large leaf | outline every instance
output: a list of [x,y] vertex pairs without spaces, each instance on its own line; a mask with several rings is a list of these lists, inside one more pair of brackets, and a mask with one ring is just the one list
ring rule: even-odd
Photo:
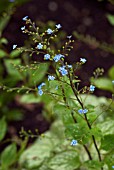
[[58,154],[53,157],[49,162],[48,167],[53,170],[72,170],[76,169],[80,166],[80,162],[79,157],[76,151],[74,150],[70,150],[72,151],[66,151]]
[[[100,170],[103,165],[102,162],[100,162],[96,160],[88,160],[90,161],[86,161],[84,164],[84,170],[96,170]],[[87,169],[85,169],[85,168],[86,168]]]
[[41,64],[40,64],[36,70],[31,69],[30,72],[30,85],[32,85],[32,86],[37,84],[41,82],[44,77],[45,76],[48,69],[49,65],[48,63],[43,63]]
[[[0,18],[0,33],[1,35],[3,31],[7,25],[11,17],[11,14],[5,14],[5,16]],[[5,4],[5,3],[4,2],[4,4]],[[1,7],[1,6],[0,5],[0,7]]]
[[6,122],[4,118],[3,117],[0,121],[0,142],[4,137],[5,135],[7,130],[7,126]]
[[20,97],[20,102],[23,103],[29,103],[27,104],[32,103],[36,103],[40,102],[40,99],[38,95],[37,96],[33,94],[24,94],[26,95],[22,95],[21,99]]
[[108,101],[106,97],[97,97],[94,95],[88,95],[84,94],[80,96],[83,103],[84,103],[84,107],[88,109],[88,113],[87,114],[88,119],[91,123],[95,121],[94,120],[98,117],[97,116],[100,115],[98,118],[98,121],[102,121],[104,120],[105,110],[107,110],[108,106],[107,106],[109,102]]
[[114,66],[113,66],[109,69],[108,73],[111,79],[114,80]]
[[0,44],[6,44],[4,45],[8,44],[8,40],[6,38],[2,37],[1,39],[0,37]]
[[[107,154],[106,155],[103,161],[104,161],[106,167],[108,164],[108,168],[107,169],[111,170],[112,169],[112,165],[114,165],[114,148],[112,151]],[[104,167],[104,169],[105,169],[105,168]]]
[[3,169],[8,169],[8,167],[14,163],[16,159],[16,155],[17,151],[16,144],[14,143],[12,144],[11,144],[5,148],[6,149],[2,152],[1,157],[1,164]]
[[65,106],[60,104],[59,104],[55,105],[55,107],[53,108],[54,114],[55,114],[60,118],[63,120],[64,124],[67,124],[65,125],[70,124],[74,123],[73,119],[71,115],[71,110]]
[[111,92],[113,92],[114,90],[113,85],[111,80],[107,78],[97,78],[99,79],[95,80],[94,85],[95,83],[95,86],[103,90],[107,90]]
[[103,132],[101,133],[105,135],[111,134],[114,134],[114,120],[108,120],[103,122],[99,124],[98,125],[99,129]]
[[[58,121],[54,122],[56,123],[53,123],[49,131],[44,134],[44,138],[39,138],[32,147],[31,147],[22,154],[20,161],[21,166],[30,169],[34,169],[45,170],[50,169],[50,166],[53,170],[57,170],[61,169],[64,170],[65,168],[65,167],[69,170],[73,170],[79,166],[80,165],[78,155],[76,151],[75,149],[74,151],[74,147],[70,146],[70,142],[64,138],[64,128],[62,122]],[[67,147],[67,152],[66,150]]]
[[6,57],[8,55],[4,50],[0,49],[0,58]]
[[18,57],[20,55],[20,51],[18,50],[12,50],[11,54],[10,52],[10,57],[13,58]]
[[105,136],[104,136],[101,141],[101,149],[106,150],[106,151],[113,150],[114,148],[114,134],[110,134]]
[[86,123],[85,122],[81,122],[81,124],[79,121],[79,123],[67,125],[65,131],[66,137],[69,138],[78,140],[80,142],[81,140],[81,144],[84,143],[82,144],[87,144],[91,137],[90,131]]
[[[13,65],[13,64],[18,66],[21,62],[21,60],[19,59],[11,60],[13,59],[8,59],[4,61],[6,62],[5,63],[8,74],[13,77],[13,81],[16,80],[21,80],[23,79],[22,75],[18,72],[20,71],[17,71]],[[11,82],[11,79],[10,80]]]
[[107,17],[109,22],[113,27],[114,25],[114,15],[108,14],[107,13]]

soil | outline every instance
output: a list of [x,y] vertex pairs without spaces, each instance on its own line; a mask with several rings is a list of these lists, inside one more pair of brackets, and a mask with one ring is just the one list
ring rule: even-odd
[[[70,36],[74,30],[85,35],[88,34],[97,38],[98,41],[105,42],[112,44],[114,44],[114,28],[109,23],[105,15],[108,13],[114,14],[114,6],[107,2],[108,1],[99,2],[96,0],[43,0],[45,1],[39,0],[32,0],[20,7],[18,7],[5,31],[3,36],[7,37],[9,41],[9,49],[11,49],[13,44],[17,44],[20,46],[22,46],[24,39],[24,35],[21,33],[20,28],[23,24],[22,19],[24,16],[28,15],[31,19],[35,21],[39,20],[45,23],[49,20],[52,20],[56,22],[61,24],[63,28]],[[78,61],[81,56],[87,59],[87,63],[84,67],[79,73],[80,76],[84,82],[88,82],[88,78],[92,75],[93,70],[98,67],[103,67],[106,72],[114,63],[114,56],[110,53],[108,53],[96,48],[94,48],[83,43],[78,40],[75,40],[73,52],[70,53],[68,60],[71,63]],[[41,110],[42,106],[38,105],[33,105],[32,109],[25,109],[24,107],[25,116],[24,120],[20,122],[11,122],[10,127],[14,127],[16,130],[15,134],[22,126],[26,129],[30,129],[34,130],[36,128],[40,129],[41,134],[49,128],[49,123],[42,117]],[[97,95],[102,95],[105,93],[97,91]],[[105,96],[110,96],[107,92]]]

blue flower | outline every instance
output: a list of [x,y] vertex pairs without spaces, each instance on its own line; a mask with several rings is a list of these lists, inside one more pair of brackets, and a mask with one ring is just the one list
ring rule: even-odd
[[25,26],[21,27],[22,32],[24,29],[25,31]]
[[38,93],[41,97],[43,93],[42,89],[41,88],[40,90],[39,88]]
[[112,80],[113,85],[114,84],[114,80]]
[[38,87],[38,94],[41,96],[43,94],[42,87],[46,85],[43,81]]
[[26,16],[21,20],[26,21],[28,18],[28,16]]
[[71,39],[72,35],[66,37],[69,39]]
[[63,27],[59,24],[57,24],[56,27],[57,29],[61,29],[59,28]]
[[86,109],[80,109],[79,108],[78,113],[83,114],[87,113],[89,111]]
[[90,87],[89,91],[93,92],[95,90],[95,86],[91,85],[90,86]]
[[114,165],[112,167],[114,170]]
[[77,140],[72,140],[70,145],[75,146],[78,144]]
[[47,85],[43,82],[44,83],[42,83],[38,86],[38,90],[40,90],[42,87],[43,86]]
[[80,58],[80,62],[85,63],[87,60],[84,58]]
[[53,32],[53,30],[49,28],[46,32],[48,33],[46,34],[52,34]]
[[48,81],[53,80],[56,78],[54,76],[48,75]]
[[62,58],[64,58],[64,55],[60,54],[58,54],[54,56],[53,60],[56,62],[57,62]]
[[43,47],[43,46],[40,42],[37,46],[38,49],[42,49]]
[[68,68],[72,68],[72,65],[67,65]]
[[68,73],[68,72],[65,68],[65,66],[61,67],[59,67],[59,71],[62,75],[63,76],[67,75]]
[[49,54],[45,54],[44,57],[45,61],[46,60],[50,59],[50,55]]
[[13,49],[16,49],[17,45],[15,45],[17,44],[13,45]]

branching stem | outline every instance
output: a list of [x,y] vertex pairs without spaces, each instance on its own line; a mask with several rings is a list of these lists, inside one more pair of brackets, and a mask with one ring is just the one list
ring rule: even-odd
[[[73,84],[70,73],[68,71],[69,81],[70,79],[70,84],[74,94],[82,109],[84,109],[83,103],[81,101],[78,96],[77,91],[74,84]],[[98,148],[95,138],[94,134],[93,136],[92,134],[92,139],[96,150],[97,152],[100,163],[102,161],[99,149]],[[90,124],[87,118],[87,116],[88,115],[84,114],[85,119],[90,130],[91,129],[92,129]],[[103,168],[100,169],[103,170]]]
[[[62,85],[61,86],[63,95],[63,99],[67,107],[69,108],[69,105],[67,103],[67,99],[66,98],[64,89]],[[86,145],[83,145],[84,148],[87,153],[88,156],[91,161],[92,159],[92,157],[90,152]],[[71,110],[71,114],[75,124],[76,122],[77,124],[77,121],[75,117],[74,116],[73,112]]]

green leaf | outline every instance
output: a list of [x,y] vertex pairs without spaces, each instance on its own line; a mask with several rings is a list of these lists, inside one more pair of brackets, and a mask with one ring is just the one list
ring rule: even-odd
[[3,37],[3,38],[0,39],[0,44],[8,44],[8,40],[7,39]]
[[32,103],[36,103],[40,102],[40,98],[37,96],[33,94],[24,94],[26,95],[22,95],[21,99],[20,97],[20,102],[23,103],[29,103],[27,104]]
[[65,125],[74,123],[74,121],[71,115],[71,110],[68,110],[70,109],[65,106],[60,104],[56,105],[55,106],[53,109],[54,113],[60,118],[64,121],[63,122]]
[[79,123],[68,125],[66,127],[65,133],[67,138],[75,139],[79,141],[78,142],[82,144],[83,142],[83,144],[87,144],[91,136],[90,131],[88,128],[86,123],[81,123],[83,122]]
[[8,169],[8,167],[14,163],[16,159],[16,154],[17,150],[16,145],[14,142],[13,144],[11,144],[5,148],[6,149],[2,152],[1,156],[1,160],[2,168],[4,169]]
[[109,69],[108,73],[111,79],[113,80],[114,78],[114,66],[113,66]]
[[64,131],[63,124],[59,121],[57,121],[53,123],[50,129],[50,131],[47,131],[44,135],[44,137],[40,138],[29,148],[22,154],[19,163],[24,167],[30,169],[36,168],[38,169],[41,165],[46,163],[47,166],[48,162],[48,161],[51,157],[52,159],[52,153],[62,150],[60,148],[64,141],[62,140],[64,139],[66,143],[66,140],[64,138],[63,133],[64,135]]
[[10,57],[13,58],[18,57],[20,55],[20,51],[18,50],[12,50],[11,54],[10,52]]
[[89,111],[90,113],[87,115],[88,119],[88,120],[90,123],[90,124],[94,122],[96,120],[97,116],[97,114],[96,114],[94,109],[93,112],[90,110]]
[[[112,169],[112,165],[114,165],[114,150],[112,150],[112,151],[105,155],[103,162],[106,164],[104,165],[109,167],[106,169],[110,168],[108,169],[110,170]],[[104,169],[105,169],[105,168],[104,167]]]
[[22,155],[20,161],[21,166],[29,169],[33,169],[46,170],[48,166],[48,168],[54,170],[58,170],[60,169],[65,170],[63,169],[73,170],[79,167],[80,165],[79,155],[75,149],[74,151],[74,147],[70,146],[70,142],[64,138],[64,127],[60,120],[53,123],[49,131],[44,134],[44,138],[39,138],[35,143],[35,144],[25,151]]
[[0,33],[1,35],[3,31],[7,25],[11,17],[11,14],[7,14],[5,13],[4,17],[1,17],[0,20]]
[[114,25],[114,15],[108,14],[106,15],[109,22],[113,27]]
[[[97,107],[102,104],[106,104],[107,103],[107,99],[104,97],[98,97],[92,94],[88,95],[89,94],[85,95],[87,94],[84,94],[80,95],[80,97],[82,101],[83,102],[85,107],[90,108],[90,110],[92,109],[93,111],[93,108],[97,109],[94,107],[98,106]],[[90,104],[92,100],[92,106],[90,107]]]
[[99,129],[101,130],[103,135],[114,134],[114,120],[106,120],[108,121],[100,122],[100,124],[98,124]]
[[96,160],[90,160],[85,162],[84,163],[84,169],[87,168],[86,170],[100,170],[103,165],[103,163]]
[[3,139],[6,133],[7,129],[7,124],[4,118],[0,119],[0,141]]
[[101,140],[102,134],[101,129],[97,127],[92,128],[90,131],[92,136],[93,134],[95,137],[96,138],[100,138]]
[[96,87],[97,87],[103,90],[107,90],[111,92],[113,92],[114,91],[112,81],[110,79],[106,78],[99,78],[97,79],[96,79],[94,83]]
[[61,170],[59,169],[64,170],[72,170],[76,169],[80,166],[80,162],[79,157],[76,151],[75,150],[73,151],[67,151],[60,153],[56,155],[49,161],[48,165],[50,169],[55,170]]
[[40,63],[38,69],[34,70],[30,70],[30,85],[34,86],[32,85],[36,84],[40,83],[46,74],[47,71],[49,67],[49,64],[47,63],[42,63],[41,65]]
[[3,58],[7,56],[8,54],[4,51],[1,49],[0,50],[0,58]]
[[106,151],[113,150],[114,148],[114,134],[108,134],[110,135],[105,135],[101,140],[101,149],[106,150]]
[[[13,77],[13,81],[18,81],[23,79],[21,72],[20,74],[18,70],[16,70],[16,69],[13,65],[13,64],[18,66],[21,62],[21,60],[19,59],[14,59],[16,60],[11,59],[7,59],[6,61],[5,59],[5,63],[8,74]],[[11,78],[10,76],[10,80],[11,82]]]

